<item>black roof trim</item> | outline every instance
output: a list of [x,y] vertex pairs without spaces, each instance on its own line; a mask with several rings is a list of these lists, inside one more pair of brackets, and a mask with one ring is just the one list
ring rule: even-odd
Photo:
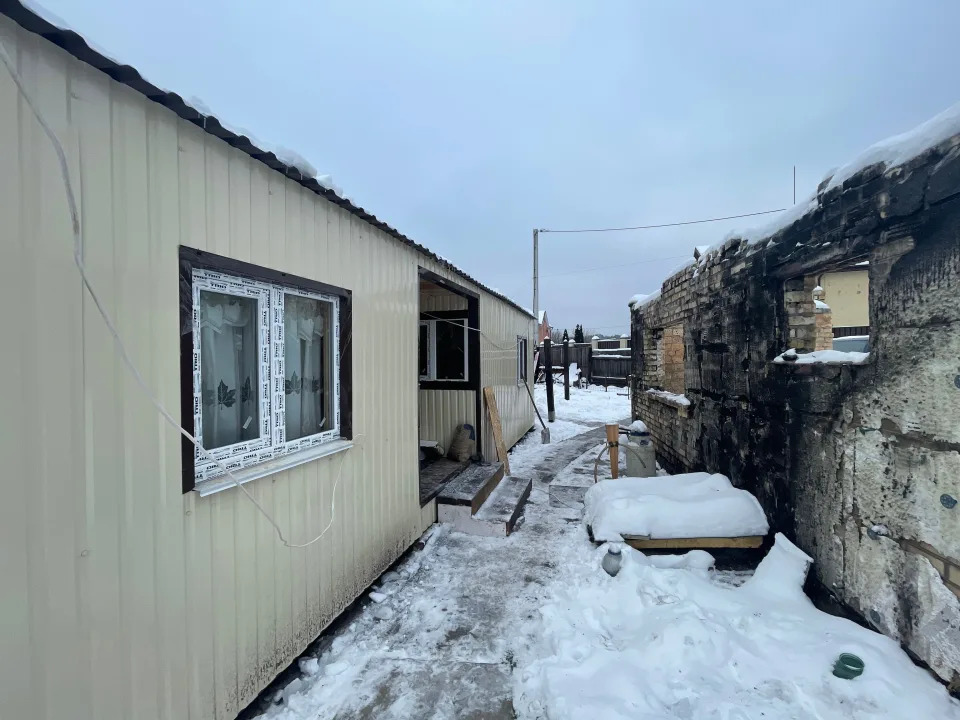
[[84,38],[74,31],[61,29],[22,5],[18,0],[0,0],[0,12],[28,31],[40,36],[61,48],[79,60],[103,72],[114,80],[130,87],[150,100],[166,107],[179,116],[326,199],[404,243],[487,292],[527,315],[534,317],[530,312],[509,298],[490,288],[365,210],[324,187],[314,178],[304,176],[299,170],[280,161],[274,153],[260,149],[246,136],[236,134],[224,127],[216,117],[202,114],[187,104],[180,95],[158,88],[143,78],[135,68],[107,58],[89,46]]

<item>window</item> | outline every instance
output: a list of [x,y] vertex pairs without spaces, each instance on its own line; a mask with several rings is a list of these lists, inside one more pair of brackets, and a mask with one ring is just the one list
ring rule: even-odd
[[[189,312],[184,323],[185,350],[192,345],[183,397],[192,396],[192,428],[200,444],[229,470],[239,469],[327,442],[342,436],[341,419],[341,316],[345,307],[349,318],[349,292],[221,258],[231,271],[182,262],[181,280],[189,286]],[[191,445],[184,466],[184,486],[223,474],[219,466]],[[191,253],[213,264],[213,256],[183,249],[180,254]],[[333,292],[316,291],[315,287]]]
[[517,384],[521,385],[526,383],[528,375],[528,364],[527,360],[528,342],[526,338],[519,336],[517,338],[517,348],[518,352],[517,359]]
[[434,381],[468,381],[468,330],[466,317],[452,318],[433,318],[420,321],[420,336],[419,347],[421,380]]

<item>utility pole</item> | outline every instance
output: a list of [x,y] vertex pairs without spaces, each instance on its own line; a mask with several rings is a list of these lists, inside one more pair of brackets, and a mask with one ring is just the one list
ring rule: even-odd
[[539,314],[538,259],[539,229],[533,229],[533,314],[539,321]]

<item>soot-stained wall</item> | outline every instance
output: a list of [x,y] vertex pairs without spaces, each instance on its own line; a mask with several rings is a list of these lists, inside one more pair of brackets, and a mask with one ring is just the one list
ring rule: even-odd
[[[759,498],[775,530],[784,532],[815,559],[813,578],[878,630],[896,638],[947,682],[960,680],[960,398],[960,135],[897,167],[869,166],[835,188],[825,181],[804,217],[758,243],[733,238],[664,281],[659,296],[632,306],[633,415],[650,425],[661,463],[674,471],[704,469],[725,474]],[[871,353],[865,364],[773,363],[786,349],[813,350],[817,331],[812,292],[817,274],[869,260]],[[656,341],[665,328],[682,327],[684,350],[683,388],[665,388],[656,355]]]

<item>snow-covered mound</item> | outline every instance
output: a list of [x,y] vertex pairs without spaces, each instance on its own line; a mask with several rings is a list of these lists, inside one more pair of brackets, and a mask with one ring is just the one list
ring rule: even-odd
[[584,521],[592,530],[594,538],[599,541],[620,541],[625,536],[642,536],[660,539],[703,537],[730,537],[764,535],[770,530],[765,515],[758,501],[747,491],[734,488],[725,475],[700,472],[680,475],[645,478],[627,478],[600,481],[586,492]]
[[[531,623],[528,634],[533,644],[518,657],[513,701],[518,718],[633,720],[861,720],[917,718],[960,720],[960,704],[925,672],[913,664],[895,641],[843,619],[818,612],[801,591],[810,559],[781,535],[750,581],[735,589],[715,584],[700,562],[676,562],[682,569],[660,569],[640,552],[624,547],[622,570],[612,579],[599,566],[605,547],[598,548],[592,562],[576,564],[567,579]],[[835,659],[845,652],[858,655],[865,663],[864,675],[852,681],[832,676]]]

